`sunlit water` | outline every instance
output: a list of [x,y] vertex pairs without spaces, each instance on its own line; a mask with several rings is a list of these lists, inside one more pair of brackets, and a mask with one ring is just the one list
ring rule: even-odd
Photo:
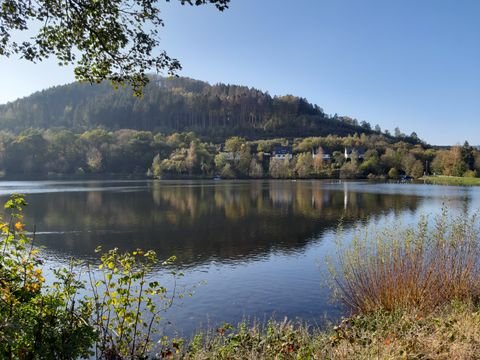
[[[315,181],[60,181],[0,182],[1,201],[13,193],[25,193],[28,203],[25,221],[31,230],[36,229],[36,243],[44,247],[46,270],[64,265],[72,258],[96,261],[95,248],[100,245],[105,249],[116,247],[123,249],[154,249],[162,259],[177,255],[177,266],[186,274],[180,283],[190,287],[198,284],[192,297],[176,302],[166,315],[170,323],[166,331],[188,336],[196,329],[217,326],[223,322],[236,323],[243,319],[296,318],[315,324],[323,324],[326,319],[336,319],[346,311],[330,299],[326,258],[334,255],[335,231],[341,219],[347,238],[355,228],[370,225],[382,226],[399,221],[407,225],[415,222],[421,214],[437,214],[443,206],[466,214],[478,209],[480,188],[449,187],[415,184],[378,184],[362,182]],[[166,270],[159,269],[152,277],[161,277]],[[163,279],[170,286],[170,278]]]

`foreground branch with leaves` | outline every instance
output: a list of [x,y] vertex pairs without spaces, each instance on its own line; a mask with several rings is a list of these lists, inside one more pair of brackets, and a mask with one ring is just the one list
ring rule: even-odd
[[[93,355],[98,359],[144,359],[156,349],[160,326],[164,313],[173,303],[176,298],[184,296],[174,288],[169,290],[151,275],[152,267],[171,266],[175,257],[160,263],[153,251],[136,250],[130,253],[121,253],[115,248],[102,255],[98,266],[72,262],[68,267],[54,270],[52,280],[46,281],[42,269],[42,261],[33,239],[27,236],[23,219],[22,210],[26,203],[23,196],[15,195],[4,205],[11,217],[6,221],[0,222],[0,344],[0,359],[66,359],[89,358]],[[166,270],[173,276],[174,284],[181,273]],[[86,291],[92,295],[82,296]],[[162,345],[168,346],[168,341]]]
[[[46,0],[0,0],[0,56],[19,55],[30,62],[38,62],[53,56],[57,58],[60,65],[75,65],[74,71],[77,80],[97,83],[106,79],[119,83],[127,83],[133,86],[137,93],[141,93],[143,86],[149,81],[145,72],[166,70],[172,74],[181,68],[180,63],[167,55],[165,51],[159,51],[159,29],[165,25],[160,16],[159,0],[121,0],[113,1],[67,0],[58,1]],[[229,0],[180,0],[181,4],[197,5],[212,4],[222,11],[228,7]],[[26,32],[28,37],[22,41],[17,40],[18,33]]]

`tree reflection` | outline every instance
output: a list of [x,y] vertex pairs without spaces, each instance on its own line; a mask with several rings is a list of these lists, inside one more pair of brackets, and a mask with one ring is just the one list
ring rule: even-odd
[[320,181],[265,181],[231,182],[224,181],[196,183],[151,182],[135,191],[112,190],[37,194],[27,196],[31,205],[27,209],[26,224],[36,224],[39,242],[60,257],[80,257],[93,256],[95,247],[131,249],[139,247],[156,250],[162,258],[175,254],[183,266],[190,266],[211,261],[229,262],[266,256],[273,251],[298,252],[309,242],[318,240],[325,231],[335,229],[341,217],[346,227],[368,217],[380,217],[392,212],[415,211],[422,198],[416,195],[382,194],[351,189],[347,183],[332,186]]

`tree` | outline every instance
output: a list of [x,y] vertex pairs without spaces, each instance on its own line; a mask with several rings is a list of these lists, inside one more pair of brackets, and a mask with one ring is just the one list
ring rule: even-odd
[[369,122],[365,121],[361,121],[360,126],[366,130],[369,131],[371,131],[371,124]]
[[151,168],[153,177],[158,179],[161,178],[162,171],[161,164],[161,159],[159,154],[157,154],[153,159],[152,165]]
[[351,179],[356,177],[358,173],[358,165],[354,162],[347,162],[341,167],[340,172],[340,178],[347,179]]
[[188,169],[190,175],[195,172],[196,169],[198,164],[198,142],[196,141],[192,141],[189,148],[187,152],[187,155],[185,160],[187,169]]
[[283,160],[274,158],[270,160],[269,169],[269,173],[271,177],[276,178],[288,178],[290,174],[290,164],[288,159],[286,158]]
[[324,152],[322,147],[319,147],[316,154],[314,159],[313,160],[313,169],[316,174],[321,173],[319,172],[323,169],[324,163],[324,158],[323,160]]
[[397,138],[403,137],[403,135],[400,129],[398,128],[400,127],[395,127],[394,132],[394,136]]
[[263,170],[261,165],[257,160],[256,158],[252,158],[249,169],[249,176],[253,178],[259,178],[263,177]]
[[236,136],[235,136],[226,140],[225,145],[225,151],[233,153],[234,155],[239,152],[246,143],[246,139]]
[[398,177],[398,170],[395,168],[391,168],[388,172],[388,177],[391,179],[397,179]]
[[249,171],[251,163],[252,157],[250,150],[250,148],[247,144],[243,144],[241,147],[240,152],[238,158],[238,164],[236,160],[235,162],[236,166],[236,170],[240,173],[241,176],[248,176]]
[[304,178],[309,177],[313,170],[313,159],[311,154],[309,153],[303,153],[298,155],[297,155],[295,167],[295,172],[300,178]]
[[[152,70],[158,71],[166,70],[172,74],[181,68],[179,61],[168,56],[164,50],[154,54],[160,43],[159,30],[164,24],[160,16],[159,0],[126,0],[108,1],[74,0],[57,1],[47,0],[1,0],[0,5],[0,56],[20,55],[24,59],[34,62],[38,62],[53,56],[57,58],[60,65],[74,65],[75,78],[82,81],[97,82],[107,79],[117,83],[127,83],[132,85],[137,94],[148,81],[146,72]],[[229,0],[179,0],[181,4],[197,5],[212,4],[222,11],[228,8]],[[33,33],[29,40],[17,42],[12,35],[19,32]]]
[[101,152],[95,147],[91,147],[88,151],[86,155],[86,162],[89,168],[92,172],[100,172],[100,171],[102,167],[103,156]]
[[419,178],[422,176],[423,176],[425,170],[424,169],[423,163],[419,160],[416,160],[412,167],[410,171],[410,175],[415,178]]
[[462,158],[462,159],[465,164],[467,168],[467,170],[473,170],[475,166],[475,159],[473,147],[472,148],[469,144],[466,140],[461,150]]

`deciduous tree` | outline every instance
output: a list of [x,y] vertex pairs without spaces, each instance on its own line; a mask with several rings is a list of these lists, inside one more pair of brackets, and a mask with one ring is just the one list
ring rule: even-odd
[[[172,74],[181,68],[179,61],[169,56],[165,51],[157,50],[160,43],[159,33],[165,22],[160,16],[160,0],[118,0],[114,1],[70,0],[57,1],[47,0],[0,0],[0,56],[18,55],[27,60],[37,62],[52,57],[56,57],[60,65],[75,65],[74,72],[77,79],[92,82],[99,82],[106,79],[122,83],[130,83],[138,93],[148,80],[145,72],[153,70],[158,72],[165,70]],[[212,4],[222,11],[227,8],[230,0],[179,0],[181,4],[197,5]],[[18,33],[27,33],[29,38],[20,42],[15,36]]]

